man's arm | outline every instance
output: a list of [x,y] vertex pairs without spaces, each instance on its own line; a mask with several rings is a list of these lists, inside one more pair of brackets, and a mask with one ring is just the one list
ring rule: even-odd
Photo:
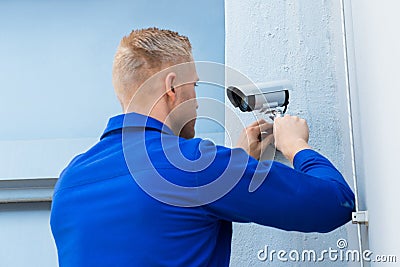
[[[241,149],[230,149],[218,146],[218,151],[213,165],[198,174],[198,179],[202,183],[215,179],[225,174],[221,171],[227,167],[236,169],[236,173],[241,174],[241,179],[231,191],[216,201],[203,207],[208,216],[219,219],[242,222],[253,222],[286,230],[293,230],[305,232],[329,232],[349,221],[354,207],[354,194],[338,170],[322,155],[310,149],[307,143],[308,139],[308,128],[305,122],[295,117],[286,116],[274,124],[274,134],[284,136],[284,130],[294,134],[283,139],[275,136],[275,144],[281,148],[283,153],[292,161],[294,168],[289,167],[278,162],[270,161],[259,162],[253,157],[243,160],[245,152]],[[255,192],[249,192],[249,186],[252,179],[259,179],[266,178]],[[248,127],[245,134],[252,134],[246,144],[252,144],[251,138],[256,138],[263,129],[249,131]],[[256,147],[253,141],[252,148]],[[261,125],[260,128],[269,126]],[[261,147],[263,141],[259,142]]]
[[[236,154],[231,158],[239,174],[243,165],[245,170],[239,181],[233,189],[221,198],[203,207],[208,216],[212,218],[240,222],[254,222],[262,225],[275,227],[280,229],[307,232],[329,232],[349,221],[354,207],[354,195],[342,176],[326,158],[312,150],[306,149],[298,152],[294,158],[294,169],[275,161],[258,162],[250,156],[248,162],[240,162],[235,160]],[[219,171],[214,171],[218,168],[211,166],[198,174],[198,180],[209,183],[212,176],[216,179],[220,175],[224,175],[220,170],[226,166],[219,165]],[[251,180],[264,175],[266,178],[255,192],[249,192],[249,187]],[[224,149],[218,149],[216,161],[221,157],[229,157],[229,152]],[[240,149],[239,153],[244,151]]]

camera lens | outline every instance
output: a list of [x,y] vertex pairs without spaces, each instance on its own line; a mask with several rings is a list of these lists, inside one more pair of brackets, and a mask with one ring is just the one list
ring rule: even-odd
[[246,96],[237,88],[233,86],[231,86],[227,88],[227,94],[228,98],[234,106],[239,108],[242,112],[248,112],[253,110],[252,108],[254,105],[254,96]]
[[240,103],[239,107],[242,112],[245,112],[249,110],[248,99],[249,98],[245,97],[240,99]]

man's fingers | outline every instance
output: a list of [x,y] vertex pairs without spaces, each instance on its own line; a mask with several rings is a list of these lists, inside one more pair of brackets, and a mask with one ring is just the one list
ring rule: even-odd
[[267,136],[273,133],[273,124],[271,123],[267,123],[262,124],[255,128],[257,132],[259,139],[260,140],[264,139]]
[[258,120],[252,123],[248,126],[249,128],[252,127],[258,126],[258,125],[266,123],[267,122],[263,119],[259,119],[261,120]]
[[260,131],[263,132],[268,132],[272,133],[273,123],[270,123],[266,122],[264,123],[259,125]]
[[251,124],[252,125],[248,126],[248,129],[253,129],[259,131],[257,132],[268,131],[273,128],[273,123],[269,123],[264,120],[261,120],[259,124],[258,122]]
[[269,135],[264,137],[261,141],[261,153],[265,151],[268,146],[269,145],[273,143],[274,139],[274,138],[273,134],[269,134]]

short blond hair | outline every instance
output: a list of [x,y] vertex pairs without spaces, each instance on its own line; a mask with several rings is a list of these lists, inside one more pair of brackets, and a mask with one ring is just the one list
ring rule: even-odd
[[138,87],[153,74],[166,67],[183,62],[192,61],[192,48],[189,39],[185,36],[173,31],[155,28],[151,28],[134,30],[128,35],[123,37],[119,45],[114,58],[112,75],[114,88],[121,103],[131,94],[125,90],[132,90],[132,87]]

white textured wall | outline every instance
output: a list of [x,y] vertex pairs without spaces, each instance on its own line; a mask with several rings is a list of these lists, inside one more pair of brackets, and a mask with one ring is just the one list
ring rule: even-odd
[[356,154],[358,169],[361,208],[369,210],[369,225],[368,229],[369,249],[373,251],[375,255],[397,255],[397,263],[372,263],[371,266],[399,266],[400,256],[400,237],[399,222],[400,218],[399,207],[400,197],[399,192],[400,182],[398,173],[400,144],[400,128],[398,116],[398,102],[400,97],[399,74],[400,50],[400,38],[398,32],[400,2],[395,0],[377,1],[371,1],[353,0],[346,10],[352,27],[349,36],[352,45],[351,56],[353,66],[350,70],[352,95],[353,103],[358,115],[355,123],[356,145]]
[[[341,170],[348,181],[352,185],[351,167],[345,89],[343,51],[339,1],[291,0],[279,0],[271,1],[255,0],[245,1],[225,0],[226,20],[226,64],[241,71],[256,82],[284,79],[290,79],[294,84],[288,113],[306,118],[310,127],[310,145],[325,155]],[[340,238],[346,238],[351,249],[357,249],[356,227],[349,224],[328,234],[306,234],[282,231],[252,224],[235,224],[232,251],[232,266],[309,266],[314,264],[308,262],[302,263],[262,262],[257,259],[257,251],[267,245],[272,249],[298,250],[307,249],[323,250],[331,247],[336,250],[336,241]],[[241,130],[233,118],[226,114],[226,126],[234,138]],[[315,264],[319,266],[359,266],[359,262],[353,265],[349,263],[324,261]],[[277,160],[282,160],[282,155],[277,155]]]

